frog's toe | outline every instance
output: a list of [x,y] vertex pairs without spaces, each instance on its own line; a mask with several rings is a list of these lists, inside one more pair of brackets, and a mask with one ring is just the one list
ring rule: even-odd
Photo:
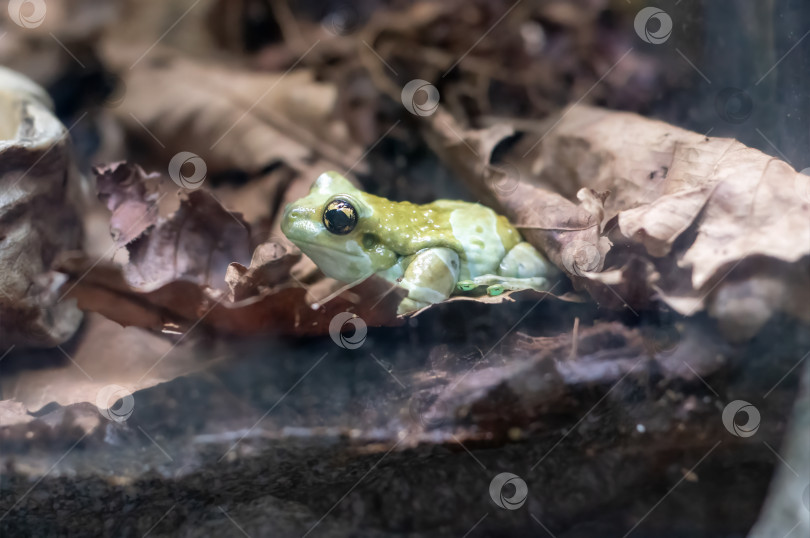
[[472,291],[477,287],[474,281],[470,280],[462,280],[457,283],[457,288],[461,291]]
[[487,294],[491,296],[496,296],[502,294],[505,290],[504,286],[500,284],[494,284],[487,287]]

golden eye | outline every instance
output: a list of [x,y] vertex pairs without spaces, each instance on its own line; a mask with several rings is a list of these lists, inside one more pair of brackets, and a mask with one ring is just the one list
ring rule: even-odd
[[345,200],[341,199],[334,199],[325,206],[323,214],[323,222],[327,230],[333,234],[342,235],[350,233],[356,226],[358,219],[357,211],[352,204]]

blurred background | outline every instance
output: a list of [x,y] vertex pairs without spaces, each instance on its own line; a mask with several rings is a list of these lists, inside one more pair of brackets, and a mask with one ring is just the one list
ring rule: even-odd
[[[664,12],[667,34],[644,41],[634,28],[635,16],[649,3],[624,0],[586,0],[571,2],[517,2],[488,1],[421,5],[413,2],[275,2],[267,0],[142,2],[75,0],[49,5],[46,17],[19,25],[4,17],[1,62],[43,84],[54,100],[58,117],[69,127],[84,167],[128,158],[143,164],[158,163],[176,147],[203,146],[198,139],[210,137],[203,153],[213,174],[257,175],[282,159],[268,153],[241,160],[225,155],[243,134],[235,133],[210,150],[216,139],[211,126],[224,113],[217,105],[231,100],[222,87],[241,82],[227,79],[225,67],[246,73],[300,71],[326,87],[327,93],[311,97],[320,104],[306,103],[307,95],[300,95],[301,108],[324,108],[347,123],[344,143],[370,147],[403,112],[392,92],[416,77],[436,85],[444,104],[479,128],[503,118],[538,119],[570,103],[581,102],[640,112],[711,136],[729,136],[787,161],[800,171],[809,165],[807,61],[810,44],[805,38],[810,19],[805,4],[797,0],[772,0],[743,5],[733,0],[650,3]],[[369,151],[367,175],[399,178],[436,172],[412,135],[413,124],[403,123]],[[335,145],[339,139],[324,125],[305,125],[322,111],[286,110],[298,127]],[[193,93],[187,89],[192,73],[157,65],[161,62],[181,62],[198,73]],[[646,32],[659,32],[661,21],[650,16],[641,27]],[[264,87],[239,92],[249,104],[261,96]],[[33,14],[33,3],[21,3],[24,13]]]

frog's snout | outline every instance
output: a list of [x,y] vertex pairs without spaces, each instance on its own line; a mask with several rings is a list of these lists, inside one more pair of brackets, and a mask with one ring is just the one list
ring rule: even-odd
[[282,219],[282,223],[291,223],[297,220],[306,219],[308,215],[306,208],[296,207],[291,204],[287,204],[284,211]]
[[292,204],[287,204],[284,210],[280,224],[282,232],[289,238],[291,234],[295,235],[296,229],[300,229],[302,224],[306,222],[309,217],[306,208],[298,207]]

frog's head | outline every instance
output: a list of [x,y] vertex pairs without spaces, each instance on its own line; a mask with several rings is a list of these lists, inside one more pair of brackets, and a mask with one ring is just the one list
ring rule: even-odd
[[397,255],[378,239],[379,216],[374,217],[377,197],[370,196],[355,187],[337,172],[327,172],[318,177],[307,196],[287,205],[281,221],[281,228],[286,237],[302,250],[327,276],[346,282],[359,280],[392,266],[397,261]]

